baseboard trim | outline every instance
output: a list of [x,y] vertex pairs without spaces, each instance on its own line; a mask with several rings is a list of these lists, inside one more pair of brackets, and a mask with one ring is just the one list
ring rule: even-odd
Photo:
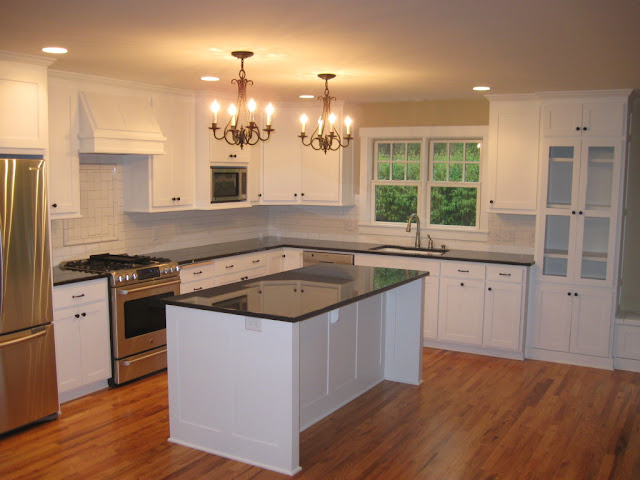
[[564,352],[560,352],[534,348],[525,348],[525,358],[528,359],[537,360],[581,366],[610,370],[614,369],[613,357],[598,357]]

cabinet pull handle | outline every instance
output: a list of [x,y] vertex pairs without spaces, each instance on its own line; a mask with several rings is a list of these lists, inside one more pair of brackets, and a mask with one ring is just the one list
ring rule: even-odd
[[203,287],[197,287],[193,288],[193,291],[198,291],[203,289]]
[[79,295],[72,295],[72,298],[81,298],[85,296],[85,294],[83,293]]
[[255,263],[260,263],[260,259],[256,259],[258,260],[253,260],[252,263],[257,264]]
[[512,275],[509,273],[499,273],[500,276],[506,276],[510,277]]
[[458,269],[458,272],[465,273],[469,273],[469,270],[466,270]]
[[232,268],[235,266],[232,264],[230,265],[225,266],[226,269]]
[[199,271],[197,272],[193,272],[193,275],[199,275],[203,273],[203,271]]
[[245,277],[241,277],[241,280],[247,280],[250,278],[247,276],[243,276]]

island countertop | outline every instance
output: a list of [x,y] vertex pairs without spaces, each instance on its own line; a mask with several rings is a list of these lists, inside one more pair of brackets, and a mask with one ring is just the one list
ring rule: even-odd
[[297,322],[386,291],[412,281],[428,276],[429,272],[401,269],[348,265],[326,264],[318,264],[254,279],[167,298],[164,302],[170,305],[291,322]]

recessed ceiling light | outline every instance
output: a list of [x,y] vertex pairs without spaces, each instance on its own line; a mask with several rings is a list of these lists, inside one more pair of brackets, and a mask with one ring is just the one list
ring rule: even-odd
[[491,88],[487,86],[476,86],[472,88],[474,89],[472,90],[477,91],[489,91]]
[[201,80],[211,82],[217,81],[221,80],[217,77],[213,76],[203,76],[202,75]]
[[306,99],[310,99],[314,98],[314,95],[302,94],[304,95],[299,95],[299,98]]
[[209,50],[213,52],[220,52],[221,50],[217,48],[210,48]]
[[61,47],[46,47],[42,48],[43,52],[55,54],[64,54],[68,52],[69,51],[65,48]]

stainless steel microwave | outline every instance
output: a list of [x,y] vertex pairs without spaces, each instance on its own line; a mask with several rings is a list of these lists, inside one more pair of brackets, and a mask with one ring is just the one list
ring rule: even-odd
[[247,201],[247,167],[235,166],[211,166],[211,203],[238,202]]

